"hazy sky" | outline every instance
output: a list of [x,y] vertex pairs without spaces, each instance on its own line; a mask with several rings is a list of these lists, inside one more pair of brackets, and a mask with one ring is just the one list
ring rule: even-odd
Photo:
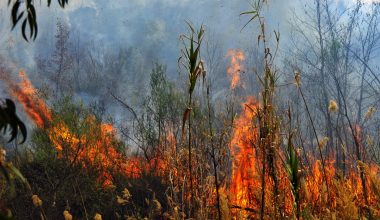
[[[179,39],[180,34],[186,32],[185,21],[191,21],[196,27],[203,23],[206,27],[206,33],[212,36],[212,40],[219,43],[223,54],[229,49],[239,48],[245,50],[256,45],[257,39],[256,26],[252,25],[242,31],[240,30],[249,19],[249,17],[238,15],[242,12],[251,10],[250,0],[109,0],[69,0],[69,4],[64,10],[58,7],[55,0],[49,9],[46,5],[46,0],[35,1],[38,16],[39,34],[35,42],[28,43],[23,40],[19,31],[19,26],[11,32],[10,10],[5,1],[0,1],[0,54],[5,55],[14,62],[16,67],[23,68],[33,67],[35,59],[42,53],[51,51],[54,47],[55,26],[58,19],[62,19],[70,26],[73,36],[79,37],[82,43],[92,42],[97,47],[102,47],[109,51],[118,52],[119,48],[133,48],[140,52],[142,58],[151,61],[156,59],[168,65],[169,74],[174,75],[177,70],[177,60],[180,54],[181,45]],[[290,36],[290,29],[289,20],[295,12],[300,17],[304,16],[304,8],[308,6],[313,7],[314,0],[268,0],[269,4],[265,12],[267,30],[275,29],[280,31],[281,35],[280,47],[285,50]],[[356,0],[329,0],[340,8],[345,8],[356,3]],[[36,72],[33,76],[38,79],[45,79]]]
[[[67,8],[62,10],[52,3],[51,9],[42,4],[37,3],[37,7],[39,27],[39,35],[37,41],[31,44],[23,42],[17,31],[10,32],[9,9],[4,2],[0,3],[2,22],[1,31],[6,34],[1,37],[2,46],[5,50],[5,42],[18,42],[23,49],[21,54],[18,50],[17,56],[30,56],[34,48],[42,43],[45,47],[51,45],[54,41],[54,34],[55,24],[58,18],[63,19],[71,26],[72,32],[80,33],[81,39],[88,41],[93,41],[109,48],[130,47],[135,47],[159,57],[166,62],[177,59],[172,55],[179,53],[179,34],[186,32],[185,21],[191,21],[197,26],[204,23],[207,32],[211,32],[215,39],[227,48],[243,47],[250,41],[252,33],[248,29],[243,32],[239,32],[248,18],[239,16],[240,13],[250,9],[249,1],[245,0],[114,0],[110,1],[100,0],[71,0]],[[271,10],[276,16],[270,19],[272,23],[276,28],[283,25],[289,9],[293,7],[293,3],[286,3],[282,0],[271,0]]]
[[[36,1],[39,27],[39,35],[35,43],[25,43],[17,30],[10,33],[10,24],[9,17],[10,10],[5,1],[0,2],[0,30],[2,34],[0,38],[0,52],[5,52],[16,61],[20,61],[25,65],[32,65],[36,52],[54,46],[54,39],[55,25],[58,19],[63,19],[70,25],[72,33],[79,37],[83,42],[92,41],[96,44],[111,50],[117,50],[121,47],[132,47],[138,49],[145,56],[153,57],[169,65],[175,66],[180,51],[179,35],[186,31],[185,21],[191,21],[197,26],[203,23],[206,27],[206,32],[211,34],[218,43],[223,46],[223,51],[233,48],[248,48],[255,42],[256,34],[252,33],[256,26],[251,26],[241,32],[241,29],[249,18],[238,14],[251,9],[250,0],[114,0],[110,1],[102,0],[70,0],[68,6],[63,10],[58,7],[57,3],[53,1],[51,8],[47,8],[46,1]],[[268,25],[267,29],[275,29],[281,32],[282,42],[286,42],[289,34],[289,19],[294,11],[302,16],[302,10],[307,5],[313,5],[314,0],[269,0],[266,17]],[[344,7],[354,4],[357,0],[330,0]]]

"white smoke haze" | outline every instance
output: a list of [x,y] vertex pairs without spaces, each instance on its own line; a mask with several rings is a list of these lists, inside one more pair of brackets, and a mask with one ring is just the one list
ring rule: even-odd
[[[54,0],[50,8],[48,8],[45,1],[35,2],[38,15],[39,33],[36,41],[28,43],[23,40],[19,31],[20,25],[11,32],[10,9],[4,0],[0,4],[0,29],[2,34],[0,38],[0,53],[8,57],[21,68],[30,70],[31,78],[34,83],[41,86],[43,80],[47,80],[48,76],[44,73],[38,72],[36,68],[36,58],[49,57],[54,50],[56,27],[57,20],[64,21],[69,27],[71,34],[71,40],[79,42],[80,46],[92,45],[99,57],[118,56],[120,49],[129,49],[130,53],[126,59],[128,71],[122,73],[123,79],[117,80],[118,85],[113,87],[123,88],[129,94],[134,92],[136,83],[130,79],[139,77],[137,81],[146,81],[140,83],[145,86],[152,64],[157,61],[168,66],[168,76],[172,79],[178,79],[178,65],[177,61],[180,54],[181,45],[179,39],[180,34],[186,33],[187,29],[185,21],[190,21],[198,28],[202,23],[212,38],[208,40],[218,43],[222,59],[228,49],[238,48],[245,50],[255,48],[257,44],[257,25],[253,24],[242,30],[242,28],[249,19],[249,16],[239,16],[242,12],[251,10],[250,0],[114,0],[110,1],[98,0],[70,0],[68,6],[64,9],[60,8]],[[279,31],[281,36],[279,48],[279,57],[277,61],[281,63],[288,50],[293,49],[291,45],[291,22],[295,14],[301,18],[306,17],[305,13],[306,7],[313,7],[314,1],[310,0],[271,0],[265,10],[267,29],[270,39],[274,41],[273,30]],[[342,10],[352,6],[357,2],[353,0],[328,0],[331,4]],[[81,92],[77,93],[87,101],[92,96],[104,96],[108,88],[102,88],[94,95]],[[112,75],[104,70],[104,75],[112,79]],[[223,69],[227,60],[225,57],[220,68]],[[82,53],[87,56],[90,52],[85,49]],[[225,71],[219,74],[226,75]],[[367,0],[366,3],[375,2]]]

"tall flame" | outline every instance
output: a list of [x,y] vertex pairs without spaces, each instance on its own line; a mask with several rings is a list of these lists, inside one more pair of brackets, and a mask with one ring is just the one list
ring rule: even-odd
[[[0,76],[6,84],[12,96],[18,100],[25,110],[27,114],[39,127],[47,130],[51,142],[57,150],[59,156],[67,158],[71,162],[75,162],[85,168],[94,167],[100,174],[97,180],[105,186],[113,185],[113,175],[117,173],[133,178],[140,178],[145,171],[154,171],[156,175],[164,175],[169,169],[175,179],[185,175],[178,166],[170,166],[170,161],[173,156],[182,153],[175,150],[177,141],[173,131],[167,130],[168,136],[163,137],[160,142],[164,144],[158,146],[158,153],[148,162],[142,157],[127,157],[117,149],[114,136],[116,132],[112,125],[103,123],[99,124],[94,116],[89,116],[82,122],[88,125],[87,132],[83,134],[74,132],[67,124],[60,120],[54,120],[60,116],[52,114],[43,100],[37,97],[36,90],[26,75],[24,71],[20,71],[19,76],[21,80],[17,83],[12,81],[5,72]],[[346,203],[350,202],[364,210],[367,205],[376,207],[379,202],[378,189],[372,188],[372,183],[380,184],[379,176],[380,172],[379,166],[358,161],[357,169],[353,166],[348,170],[348,174],[341,179],[335,178],[338,174],[333,161],[326,158],[325,169],[327,180],[324,180],[323,167],[317,159],[308,168],[311,172],[304,171],[301,167],[299,171],[300,179],[299,193],[302,193],[300,204],[301,210],[310,209],[319,213],[337,209],[343,210],[347,208]],[[260,104],[252,97],[248,97],[242,104],[242,113],[234,122],[233,135],[230,144],[230,150],[232,158],[232,171],[229,189],[231,196],[229,200],[231,207],[238,207],[242,210],[256,210],[260,207],[261,173],[262,160],[254,148],[254,144],[258,139],[258,129],[253,122]],[[294,197],[287,172],[279,160],[276,165],[277,174],[279,182],[278,186],[282,198],[285,215],[290,216],[294,211]],[[264,179],[269,183],[265,189],[266,194],[270,195],[273,190],[273,181],[267,173]],[[268,195],[264,206],[268,213],[273,213],[275,209]],[[357,171],[360,168],[365,175],[366,184],[364,187]],[[360,128],[358,125],[355,129],[355,137],[360,141]],[[181,156],[175,156],[175,164],[181,164]],[[367,202],[364,198],[363,190],[367,188]],[[380,216],[380,212],[374,211],[374,215]],[[330,193],[327,192],[326,181],[329,188]],[[231,86],[237,84],[231,81]],[[224,185],[220,190],[224,191]]]
[[227,72],[228,74],[231,78],[230,88],[233,89],[235,89],[240,83],[241,74],[244,70],[242,63],[245,59],[245,55],[244,52],[238,49],[230,49],[232,50],[228,50],[226,54],[226,57],[230,57],[230,64],[227,69]]
[[257,103],[253,97],[248,97],[246,102],[242,103],[243,111],[241,115],[236,121],[234,127],[233,136],[231,142],[231,149],[230,149],[233,160],[232,167],[232,174],[230,186],[230,191],[233,196],[232,201],[233,204],[241,207],[252,207],[252,193],[254,189],[260,187],[259,182],[254,180],[257,175],[256,164],[256,157],[253,145],[254,141],[257,137],[257,128],[254,128],[252,122],[253,118],[256,114]]

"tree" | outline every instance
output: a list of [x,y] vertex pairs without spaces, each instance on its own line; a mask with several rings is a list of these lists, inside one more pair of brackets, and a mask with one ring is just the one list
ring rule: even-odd
[[55,88],[53,88],[54,93],[55,97],[56,97],[64,91],[68,91],[74,87],[74,80],[71,76],[70,72],[73,67],[74,56],[71,50],[70,33],[69,27],[66,23],[62,21],[58,21],[56,25],[57,29],[55,36],[55,49],[50,57],[45,60],[43,59],[39,60],[38,64],[38,68],[47,73],[50,78],[51,82],[55,84]]
[[[296,71],[300,70],[303,77],[302,83],[306,89],[306,96],[313,111],[306,111],[312,119],[310,125],[301,125],[309,128],[316,135],[310,135],[310,143],[311,147],[317,140],[319,146],[318,136],[323,134],[327,139],[327,146],[323,145],[326,159],[333,153],[336,157],[336,162],[342,169],[344,175],[346,170],[346,163],[350,162],[346,158],[347,153],[356,156],[356,160],[362,162],[366,159],[367,150],[364,146],[363,136],[365,119],[362,119],[364,105],[374,106],[378,100],[374,98],[379,92],[378,86],[379,84],[378,75],[373,72],[371,66],[371,61],[378,52],[380,37],[378,33],[379,21],[379,4],[375,3],[369,4],[365,7],[359,0],[354,6],[347,9],[343,13],[328,0],[315,0],[314,7],[305,9],[305,17],[301,18],[295,15],[293,31],[294,46],[291,50],[294,60],[291,65]],[[361,166],[358,170],[362,186],[366,186],[366,178]],[[330,103],[336,101],[339,108],[334,111],[330,111]],[[367,188],[363,187],[363,195],[366,205],[368,205],[367,195]],[[371,212],[366,207],[362,207],[370,218]],[[317,130],[312,124],[315,119]]]

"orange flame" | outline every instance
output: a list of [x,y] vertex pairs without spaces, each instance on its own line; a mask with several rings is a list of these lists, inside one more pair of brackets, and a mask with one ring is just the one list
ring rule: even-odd
[[232,201],[234,204],[244,208],[252,207],[252,195],[253,189],[260,187],[258,181],[254,181],[256,174],[257,176],[255,153],[253,146],[253,142],[257,137],[257,129],[253,127],[252,121],[256,113],[257,104],[253,97],[248,97],[247,101],[242,104],[243,112],[241,116],[236,120],[231,143],[231,149],[230,149],[233,160],[232,167],[232,174],[230,186],[230,191],[233,196]]
[[24,71],[22,70],[18,73],[21,80],[19,83],[15,83],[7,76],[3,75],[2,78],[5,82],[10,91],[10,94],[16,98],[23,107],[28,116],[40,127],[47,127],[49,122],[51,121],[51,114],[46,105],[41,99],[37,97],[37,93],[34,87],[26,76]]
[[58,123],[52,123],[52,115],[50,111],[43,100],[37,97],[36,90],[26,75],[24,71],[20,71],[19,76],[22,80],[18,83],[13,82],[8,75],[3,74],[1,77],[4,81],[10,90],[10,94],[19,101],[27,114],[40,128],[49,128],[49,138],[57,150],[60,156],[66,156],[72,162],[76,162],[80,164],[84,167],[92,166],[101,172],[99,179],[105,187],[112,184],[112,173],[115,171],[134,178],[141,176],[143,169],[141,165],[138,161],[144,161],[140,158],[128,158],[124,155],[115,149],[114,137],[116,133],[114,127],[110,124],[100,124],[98,127],[94,117],[89,117],[85,119],[85,123],[89,124],[90,133],[94,136],[90,137],[72,132],[66,124],[62,122]]
[[228,74],[231,78],[231,82],[230,87],[231,89],[235,89],[240,83],[241,74],[244,70],[243,71],[244,68],[242,64],[241,63],[245,60],[245,56],[244,52],[238,49],[236,50],[232,49],[227,51],[226,56],[231,58],[230,65],[228,66],[227,71]]
[[113,174],[118,173],[131,178],[139,178],[144,172],[154,167],[151,163],[143,163],[144,159],[140,157],[128,157],[115,149],[115,138],[116,132],[113,126],[109,124],[100,124],[100,127],[96,125],[96,121],[95,117],[88,117],[85,123],[89,125],[90,133],[94,135],[92,136],[76,134],[70,131],[66,125],[62,123],[52,127],[49,134],[50,139],[53,143],[60,155],[65,155],[72,162],[80,163],[84,167],[91,166],[100,172],[99,181],[103,183],[103,186],[111,186],[113,183]]
[[[177,141],[173,132],[165,131],[169,134],[160,141],[165,144],[158,146],[158,153],[148,163],[144,158],[136,156],[127,158],[123,153],[117,150],[115,140],[115,128],[110,124],[99,124],[93,116],[86,117],[83,122],[89,125],[88,135],[73,132],[65,123],[52,120],[52,114],[44,102],[36,96],[36,90],[26,76],[24,71],[20,71],[21,82],[17,83],[12,82],[9,77],[1,76],[6,83],[14,97],[18,99],[30,118],[41,128],[49,128],[49,137],[60,156],[65,156],[71,161],[81,165],[85,168],[94,167],[100,174],[97,180],[105,186],[111,186],[113,182],[113,174],[118,173],[133,178],[140,178],[144,172],[153,171],[158,175],[164,175],[169,169],[176,178],[182,176],[180,168],[170,166],[170,160],[176,153],[176,145]],[[378,192],[371,188],[372,185],[380,185],[379,174],[379,166],[369,165],[359,161],[357,166],[365,172],[366,186],[363,186],[358,172],[352,168],[347,175],[341,179],[336,178],[337,174],[334,162],[326,159],[325,168],[330,195],[329,202],[327,196],[327,190],[322,171],[321,163],[317,160],[310,167],[311,172],[305,172],[301,177],[301,209],[310,209],[318,213],[328,210],[345,209],[345,202],[350,201],[359,207],[366,208],[363,192],[364,187],[368,190],[367,201],[369,206],[378,207],[379,201]],[[260,156],[255,153],[254,144],[258,137],[258,129],[254,126],[253,121],[260,106],[253,97],[249,97],[242,105],[243,112],[235,121],[230,147],[232,159],[232,171],[229,189],[231,196],[230,201],[232,205],[257,210],[259,200],[258,196],[261,190],[259,166],[262,162]],[[286,214],[294,212],[294,201],[286,171],[277,163],[279,188],[283,196],[284,206]],[[267,200],[265,205],[267,212],[273,211],[273,202]],[[269,196],[273,184],[272,180],[266,176],[269,183],[265,190]],[[355,132],[359,139],[360,127],[356,127]],[[374,216],[380,216],[380,211],[374,212]],[[348,197],[349,201],[338,197]],[[181,160],[175,162],[181,165]],[[167,145],[171,149],[165,149]],[[220,190],[223,191],[223,185]]]

